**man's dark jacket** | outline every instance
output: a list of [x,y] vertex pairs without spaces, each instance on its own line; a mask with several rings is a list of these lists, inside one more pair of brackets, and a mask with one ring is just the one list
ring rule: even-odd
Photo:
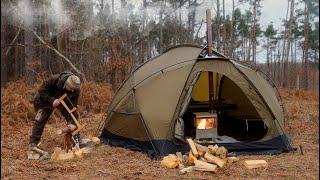
[[68,91],[64,88],[64,84],[67,79],[70,75],[74,75],[74,74],[68,71],[58,74],[54,75],[49,79],[45,81],[44,81],[35,97],[34,102],[34,106],[36,110],[38,110],[44,108],[53,108],[53,101],[56,99],[60,98],[63,94],[67,93],[67,96],[69,98],[64,100],[70,109],[77,106],[78,100],[80,94],[80,90],[75,90],[74,92]]

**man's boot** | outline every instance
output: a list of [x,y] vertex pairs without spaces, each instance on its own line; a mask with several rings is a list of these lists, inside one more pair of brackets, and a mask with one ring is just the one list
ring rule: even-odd
[[27,155],[28,153],[28,159],[32,159],[37,160],[37,159],[41,160],[48,159],[49,157],[49,153],[39,148],[35,143],[30,143],[32,144],[29,144],[28,150]]

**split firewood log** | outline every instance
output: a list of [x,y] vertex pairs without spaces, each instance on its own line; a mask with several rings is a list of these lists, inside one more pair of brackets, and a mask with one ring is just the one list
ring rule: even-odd
[[58,156],[57,160],[67,160],[75,158],[74,157],[74,153],[71,151],[67,153],[63,152],[65,153],[60,153]]
[[176,152],[176,155],[178,159],[180,162],[181,163],[183,164],[184,163],[184,159],[182,153],[180,152]]
[[63,150],[61,148],[57,147],[55,147],[54,150],[53,154],[51,155],[51,159],[54,160],[58,160],[58,158],[59,154],[63,153]]
[[187,141],[194,156],[197,157],[199,156],[197,149],[194,142],[191,138],[187,138]]
[[186,167],[182,164],[180,162],[178,166],[178,167],[180,170]]
[[226,163],[226,161],[221,159],[220,158],[213,155],[208,152],[207,152],[204,157],[208,162],[213,163],[219,166],[219,167],[223,167]]
[[197,143],[195,143],[195,145],[199,154],[199,156],[202,156],[203,157],[205,153],[209,151],[208,147],[201,145]]
[[91,138],[92,142],[93,142],[98,145],[99,145],[101,141],[100,140],[98,137],[93,137]]
[[83,148],[81,149],[80,149],[74,152],[74,155],[78,158],[82,158],[84,153],[83,154],[84,150]]
[[227,156],[227,149],[222,146],[220,147],[215,151],[217,156],[218,156],[223,159],[225,159]]
[[228,163],[232,163],[240,160],[239,159],[238,157],[227,157],[227,161]]
[[180,174],[184,174],[190,172],[192,172],[194,170],[194,166],[190,166],[185,168],[184,168],[179,171]]
[[245,160],[243,164],[244,164],[244,166],[248,169],[253,169],[263,167],[267,167],[268,165],[268,163],[264,160]]
[[212,164],[198,160],[196,160],[195,163],[194,169],[200,171],[207,171],[216,173],[217,171],[217,165]]
[[165,156],[161,162],[161,165],[169,168],[173,168],[172,169],[177,167],[179,165],[179,161],[178,159],[171,156],[166,156],[166,158]]
[[216,152],[219,147],[217,146],[219,145],[216,145],[212,146],[214,145],[209,145],[208,147],[209,151],[212,155],[216,155]]
[[197,161],[197,159],[193,154],[191,150],[190,150],[188,159],[188,163],[189,165],[193,165],[196,159]]

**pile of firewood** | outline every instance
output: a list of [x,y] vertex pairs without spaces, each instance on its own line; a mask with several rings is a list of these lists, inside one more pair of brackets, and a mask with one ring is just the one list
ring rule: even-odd
[[180,170],[181,175],[194,170],[201,171],[206,171],[216,173],[218,168],[225,166],[226,164],[235,162],[239,160],[239,158],[234,156],[230,156],[227,151],[227,149],[222,146],[214,145],[204,146],[194,142],[192,139],[186,139],[190,147],[190,152],[183,155],[180,151],[175,154],[170,154],[162,159],[161,164],[162,165],[169,168],[179,168]]
[[91,143],[93,145],[87,145],[87,146],[77,150],[67,152],[58,147],[54,148],[54,151],[52,155],[51,154],[51,159],[54,160],[67,160],[75,158],[80,158],[84,157],[84,155],[90,154],[93,150],[95,145],[99,145],[100,143],[100,139],[96,137],[88,138],[89,139],[82,139],[82,141],[86,141],[86,144],[90,144]]
[[54,151],[50,157],[49,153],[39,148],[36,148],[37,152],[35,151],[27,151],[27,155],[29,160],[45,160],[49,159],[57,161],[62,160],[67,160],[77,158],[81,158],[92,152],[95,147],[101,143],[99,138],[95,137],[91,137],[91,138],[82,139],[82,141],[85,145],[85,147],[79,149],[69,150],[68,152],[59,147],[56,147],[55,146]]

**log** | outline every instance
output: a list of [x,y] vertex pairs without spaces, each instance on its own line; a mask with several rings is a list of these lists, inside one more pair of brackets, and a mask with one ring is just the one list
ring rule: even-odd
[[51,156],[51,159],[54,160],[64,160],[73,159],[74,157],[74,153],[72,151],[68,153],[67,153],[60,148],[59,147],[55,147],[57,148],[54,148],[54,152]]
[[191,166],[184,168],[179,171],[180,174],[185,174],[193,171],[194,170],[194,166]]
[[184,159],[182,153],[180,152],[176,152],[177,157],[180,162],[180,163],[184,163]]
[[187,141],[189,145],[194,156],[197,157],[199,156],[197,149],[194,142],[191,138],[188,138]]
[[180,162],[178,166],[178,167],[180,170],[186,167],[182,164]]
[[57,160],[67,160],[75,158],[74,157],[74,153],[71,151],[67,153],[64,152],[59,154],[57,158]]
[[217,165],[212,164],[198,160],[196,160],[195,163],[194,169],[198,171],[205,171],[212,172],[216,173],[217,171]]
[[80,145],[84,147],[84,146],[87,147],[94,147],[96,144],[90,139],[81,139]]
[[227,161],[228,163],[232,163],[237,161],[240,159],[237,157],[227,157]]
[[183,160],[186,162],[188,159],[188,155],[184,154],[183,156]]
[[251,169],[263,167],[267,167],[268,165],[268,163],[264,160],[246,160],[244,161],[244,165],[247,169]]
[[101,141],[100,140],[98,137],[92,137],[91,141],[92,139],[92,143],[93,142],[98,145],[98,143],[99,145]]
[[165,156],[161,162],[161,165],[172,169],[177,167],[179,164],[179,160],[174,158],[170,156],[166,156],[166,158]]
[[216,150],[216,155],[223,159],[225,159],[227,156],[227,149],[222,146],[220,147]]
[[197,143],[195,143],[195,145],[199,153],[200,156],[200,152],[204,154],[206,154],[204,153],[209,151],[209,148],[205,146],[201,145]]
[[63,150],[61,148],[57,147],[55,147],[54,150],[53,154],[51,155],[51,159],[54,160],[58,160],[58,158],[59,154],[63,153]]
[[204,155],[204,157],[208,162],[213,163],[219,166],[219,167],[223,167],[226,163],[227,162],[223,160],[215,156],[214,156],[208,152]]
[[200,160],[205,162],[209,162],[203,157],[200,157],[199,161]]
[[197,159],[193,154],[191,150],[190,150],[188,159],[188,163],[189,165],[193,165],[195,160],[197,160]]
[[174,154],[169,154],[168,156],[173,158],[174,159],[178,159],[178,157]]
[[196,143],[195,144],[195,145],[198,151],[205,151],[205,152],[209,150],[209,148],[200,144]]
[[83,148],[82,149],[84,154],[88,154],[92,152],[93,151],[93,147],[85,147]]
[[212,155],[216,155],[216,152],[219,147],[216,145],[212,146],[214,145],[209,145],[208,147],[209,151]]
[[84,150],[82,149],[84,148],[80,149],[74,152],[74,155],[78,158],[82,158],[84,153],[83,152]]

